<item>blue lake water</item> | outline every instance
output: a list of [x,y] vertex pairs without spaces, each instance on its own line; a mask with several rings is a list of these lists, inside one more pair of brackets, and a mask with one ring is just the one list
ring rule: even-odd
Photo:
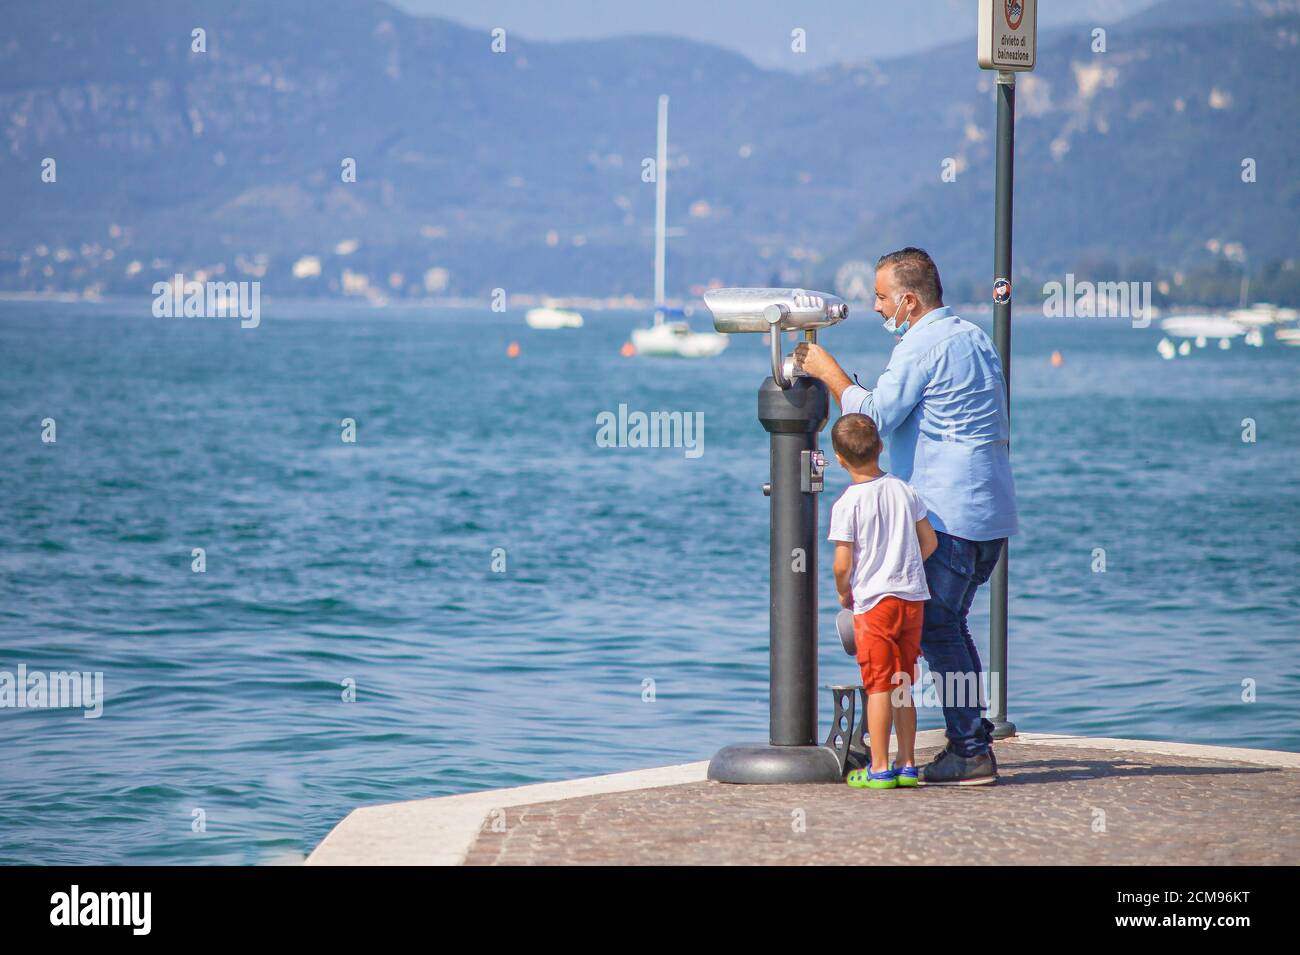
[[[144,304],[0,303],[0,671],[103,671],[105,702],[98,720],[71,709],[0,709],[0,863],[254,863],[300,859],[354,806],[703,759],[724,744],[767,735],[767,441],[754,413],[767,355],[757,335],[735,340],[722,357],[705,363],[623,358],[618,352],[639,315],[590,314],[582,331],[533,332],[521,315],[264,302],[261,327],[241,330],[233,320],[155,319]],[[1155,353],[1160,333],[1118,320],[1017,318],[1014,336],[1013,453],[1024,530],[1011,544],[1010,717],[1022,730],[1168,739],[1300,750],[1300,490],[1300,349],[1208,348],[1168,363]],[[597,447],[597,415],[619,408],[705,413],[704,452]],[[882,368],[893,340],[861,312],[822,339],[867,384]],[[821,682],[857,681],[834,637],[835,594],[822,551]],[[980,646],[987,646],[987,593],[980,593],[971,618]],[[822,528],[846,476],[832,467],[821,507]],[[356,419],[356,444],[341,441],[341,419]],[[206,549],[206,573],[191,572],[192,548]],[[57,442],[41,442],[42,419],[56,419]],[[1244,418],[1254,419],[1258,440],[1242,442]],[[922,727],[942,725],[938,710],[922,710]],[[1093,572],[1095,548],[1105,549],[1105,573]],[[356,702],[342,700],[344,681],[355,681]],[[495,549],[504,549],[505,573],[493,572]]]

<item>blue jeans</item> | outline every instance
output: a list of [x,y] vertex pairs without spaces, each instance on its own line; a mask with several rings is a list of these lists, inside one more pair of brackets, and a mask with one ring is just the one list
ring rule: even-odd
[[930,598],[925,604],[921,648],[943,707],[950,748],[959,755],[969,758],[987,752],[992,742],[991,723],[981,717],[981,661],[968,629],[967,618],[976,590],[988,580],[1003,550],[1007,538],[988,541],[973,541],[936,531],[939,545],[924,564]]

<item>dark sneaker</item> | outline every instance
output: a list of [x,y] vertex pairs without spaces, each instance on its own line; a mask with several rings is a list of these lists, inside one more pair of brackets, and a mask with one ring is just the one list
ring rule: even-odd
[[920,786],[935,785],[960,785],[967,786],[992,784],[997,782],[997,771],[996,762],[991,751],[972,757],[963,757],[949,750],[944,750],[930,763],[920,770],[918,782]]

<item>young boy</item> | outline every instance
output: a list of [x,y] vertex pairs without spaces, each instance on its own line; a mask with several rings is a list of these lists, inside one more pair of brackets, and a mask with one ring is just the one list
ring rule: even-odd
[[[922,563],[937,547],[937,537],[927,519],[927,508],[918,493],[907,483],[880,470],[877,461],[884,448],[873,419],[862,414],[843,414],[832,428],[832,444],[840,465],[848,471],[853,483],[832,506],[829,539],[836,542],[834,572],[841,605],[853,612],[857,657],[867,698],[867,717],[871,751],[871,768],[850,772],[847,783],[858,788],[887,789],[918,784],[915,756],[916,715],[912,703],[911,687],[920,647],[924,603],[930,596]],[[898,749],[894,768],[888,762],[891,722],[897,731]]]

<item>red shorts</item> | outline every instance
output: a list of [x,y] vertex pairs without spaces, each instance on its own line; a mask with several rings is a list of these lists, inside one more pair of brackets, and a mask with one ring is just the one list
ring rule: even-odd
[[861,669],[862,683],[867,693],[887,692],[903,684],[901,678],[895,679],[896,674],[905,673],[909,686],[916,680],[915,669],[920,652],[924,601],[910,601],[887,595],[865,613],[854,614],[854,629],[858,663]]

